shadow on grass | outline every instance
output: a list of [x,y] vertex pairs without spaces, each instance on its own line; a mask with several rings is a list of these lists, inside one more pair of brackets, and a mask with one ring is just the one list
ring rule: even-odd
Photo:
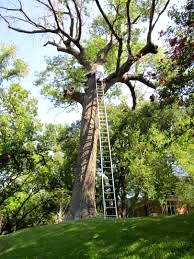
[[139,258],[166,258],[170,259],[185,258],[194,258],[194,216],[175,216],[177,217],[154,218],[141,218],[110,220],[95,220],[81,221],[73,223],[69,223],[39,227],[22,230],[10,235],[0,237],[0,258],[21,258],[35,258],[39,259],[50,258],[65,258],[69,259],[73,258],[111,258],[115,259],[126,258],[134,259]]

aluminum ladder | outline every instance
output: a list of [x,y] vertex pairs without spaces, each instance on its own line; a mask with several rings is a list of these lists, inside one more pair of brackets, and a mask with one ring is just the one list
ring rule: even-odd
[[107,117],[106,106],[104,98],[104,86],[103,82],[96,82],[97,102],[98,111],[99,131],[100,156],[100,161],[101,167],[100,171],[102,179],[102,186],[103,206],[104,218],[111,217],[118,217],[116,201],[115,188],[114,182],[113,167],[111,152],[110,140],[109,135],[109,129]]

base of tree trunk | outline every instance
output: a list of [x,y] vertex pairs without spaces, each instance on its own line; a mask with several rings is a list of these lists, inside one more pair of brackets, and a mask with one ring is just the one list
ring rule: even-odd
[[89,209],[83,209],[80,211],[78,211],[74,213],[68,212],[68,213],[65,217],[65,221],[76,220],[91,218],[95,218],[96,216],[96,210],[95,208],[91,208]]

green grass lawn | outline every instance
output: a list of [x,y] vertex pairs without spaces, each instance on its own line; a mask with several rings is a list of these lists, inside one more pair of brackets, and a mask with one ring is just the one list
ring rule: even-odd
[[134,259],[139,258],[175,258],[194,258],[194,216],[179,216],[152,218],[138,218],[120,219],[116,220],[112,219],[107,220],[99,219],[64,223],[62,224],[37,227],[21,230],[11,234],[0,237],[0,258],[11,258],[15,259],[32,258],[40,259],[49,258],[64,258],[68,259],[75,258],[103,258],[101,259],[111,258],[115,259],[126,258]]

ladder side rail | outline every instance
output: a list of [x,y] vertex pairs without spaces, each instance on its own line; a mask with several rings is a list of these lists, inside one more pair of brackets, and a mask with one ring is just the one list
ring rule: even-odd
[[97,100],[98,113],[98,117],[99,133],[99,137],[100,153],[101,167],[101,171],[102,177],[101,175],[102,179],[101,177],[102,183],[102,188],[103,204],[103,213],[105,219],[106,217],[106,204],[105,200],[104,185],[104,175],[103,160],[103,156],[102,143],[100,129],[101,129],[100,120],[100,116],[99,103],[99,99],[97,87],[98,87],[96,83]]
[[104,98],[104,87],[102,87],[103,95],[104,108],[105,112],[105,116],[106,124],[107,132],[108,144],[110,155],[111,172],[112,178],[113,191],[113,195],[115,203],[115,211],[116,217],[118,216],[117,207],[116,200],[115,189],[114,180],[113,165],[112,160],[111,147],[110,142],[109,129],[108,122],[107,113],[106,106]]

